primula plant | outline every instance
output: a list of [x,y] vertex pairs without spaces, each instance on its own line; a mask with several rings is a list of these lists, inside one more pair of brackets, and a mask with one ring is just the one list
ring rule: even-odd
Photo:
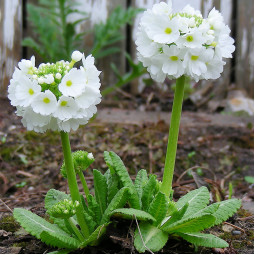
[[[47,244],[60,248],[64,248],[64,253],[91,245],[96,245],[110,222],[110,215],[112,211],[125,205],[128,197],[128,188],[115,186],[116,178],[112,177],[109,171],[103,175],[97,170],[93,170],[94,180],[95,196],[90,195],[83,173],[94,161],[92,153],[81,151],[71,152],[68,134],[71,130],[77,130],[79,126],[87,123],[97,110],[96,105],[101,101],[99,72],[94,64],[94,59],[91,55],[86,57],[80,51],[74,51],[70,62],[61,61],[54,63],[41,64],[37,69],[35,65],[35,57],[30,60],[21,60],[15,70],[8,89],[8,95],[12,105],[17,108],[17,115],[22,117],[21,121],[26,128],[38,132],[44,132],[48,130],[59,131],[63,148],[64,160],[61,170],[62,175],[67,178],[70,194],[50,189],[45,198],[45,206],[49,220],[40,217],[27,210],[20,208],[14,208],[14,217],[27,231]],[[79,191],[77,180],[78,175],[84,190],[85,198]],[[75,63],[81,60],[83,65],[78,68],[73,67]]]
[[172,184],[176,154],[184,90],[186,76],[197,81],[203,79],[217,79],[223,71],[224,59],[232,57],[234,49],[234,41],[229,35],[231,30],[224,23],[222,15],[214,8],[210,12],[207,19],[203,18],[200,12],[188,5],[179,13],[173,13],[171,1],[167,4],[163,2],[156,4],[149,10],[145,11],[141,19],[136,42],[138,51],[138,58],[148,70],[154,80],[162,82],[167,78],[176,79],[175,94],[173,105],[166,157],[162,183],[157,181],[154,175],[148,178],[146,170],[141,170],[136,177],[135,184],[129,181],[126,186],[133,187],[129,202],[132,208],[115,209],[114,215],[130,218],[134,217],[143,221],[138,225],[135,233],[134,244],[139,252],[151,251],[155,252],[163,248],[169,237],[179,236],[196,246],[215,247],[227,247],[228,245],[225,241],[213,235],[199,232],[205,229],[219,224],[232,216],[241,205],[241,201],[232,199],[207,206],[210,198],[208,189],[203,187],[190,192],[178,201],[174,203]]

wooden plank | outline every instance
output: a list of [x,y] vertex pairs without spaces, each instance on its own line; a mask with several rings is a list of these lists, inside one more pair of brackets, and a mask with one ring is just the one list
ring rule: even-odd
[[1,37],[0,44],[0,96],[6,96],[7,92],[7,87],[16,65],[19,60],[20,60],[22,52],[21,44],[20,44],[22,36],[22,0],[0,0],[0,39]]
[[[103,71],[101,76],[102,86],[105,87],[114,85],[117,81],[117,79],[110,65],[112,63],[113,63],[117,66],[118,70],[122,75],[125,73],[126,65],[125,53],[126,49],[126,41],[125,39],[121,41],[115,44],[116,46],[120,48],[120,52],[103,58],[98,60],[98,68]],[[110,15],[113,10],[118,6],[120,6],[125,9],[126,9],[126,0],[108,0],[107,3],[107,7],[108,15]],[[124,37],[125,38],[126,36],[126,28],[123,28],[120,32]],[[98,12],[97,8],[93,11]]]
[[254,13],[254,0],[243,0],[241,1],[237,1],[237,37],[236,48],[237,46],[236,53],[236,67],[235,71],[236,83],[237,88],[242,89],[246,91],[250,97],[254,97],[254,21],[253,17]]

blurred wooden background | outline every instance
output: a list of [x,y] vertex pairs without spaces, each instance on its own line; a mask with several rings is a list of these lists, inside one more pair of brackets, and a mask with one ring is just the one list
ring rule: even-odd
[[[187,4],[191,5],[196,9],[200,9],[205,18],[214,5],[223,14],[225,21],[232,30],[232,36],[236,41],[236,50],[233,59],[229,60],[225,67],[224,72],[221,78],[215,81],[209,81],[210,83],[217,84],[216,89],[221,91],[226,92],[230,86],[246,91],[250,97],[254,97],[254,5],[254,0],[172,0],[174,12],[177,12]],[[25,7],[28,2],[36,3],[39,1],[33,0],[0,0],[0,96],[5,97],[10,78],[18,61],[22,58],[30,58],[32,54],[30,50],[25,50],[21,45],[22,38],[26,35],[31,35],[31,26],[27,23]],[[123,74],[127,69],[124,53],[125,49],[135,60],[136,51],[134,42],[140,15],[138,15],[132,27],[128,27],[121,32],[127,37],[120,45],[123,51],[101,60],[99,64],[100,69],[104,71],[104,83],[110,85],[114,83],[115,77],[110,68],[109,62],[114,62]],[[149,8],[154,4],[160,2],[159,0],[75,0],[81,3],[81,7],[87,12],[91,12],[92,21],[88,23],[97,21],[100,17],[103,20],[118,4],[125,8],[129,6],[143,8]],[[85,26],[81,26],[80,29],[85,29],[91,25],[85,23]],[[138,85],[134,82],[133,87]]]

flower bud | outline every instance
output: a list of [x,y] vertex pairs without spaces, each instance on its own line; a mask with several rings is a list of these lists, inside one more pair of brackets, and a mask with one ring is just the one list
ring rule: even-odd
[[72,60],[76,62],[80,61],[82,58],[83,54],[79,51],[74,51],[71,56]]

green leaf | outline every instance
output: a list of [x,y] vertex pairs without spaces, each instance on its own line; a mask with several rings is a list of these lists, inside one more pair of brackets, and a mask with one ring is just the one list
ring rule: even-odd
[[50,210],[52,206],[53,206],[59,202],[65,199],[69,199],[68,200],[71,198],[70,195],[60,191],[54,189],[50,189],[47,193],[45,197],[45,208],[48,210]]
[[100,223],[102,215],[100,209],[99,205],[96,200],[95,197],[90,194],[89,195],[87,199],[88,205],[88,209],[89,213],[93,218],[94,221],[98,224]]
[[105,224],[98,226],[96,230],[83,242],[81,243],[79,248],[85,248],[86,246],[91,245],[93,246],[98,243],[99,240],[102,235],[106,232],[106,227],[111,223],[106,223],[108,224]]
[[218,209],[212,214],[216,219],[214,225],[217,225],[225,221],[235,213],[241,206],[241,200],[235,199],[231,199],[223,201],[213,204],[218,206]]
[[79,247],[80,243],[78,240],[69,236],[63,235],[59,233],[49,232],[43,231],[40,235],[40,239],[46,244],[54,247],[63,248],[75,249]]
[[101,58],[111,55],[112,55],[116,53],[120,52],[120,49],[116,47],[111,47],[100,51],[96,53],[95,58],[99,58],[97,59]]
[[153,195],[154,195],[157,183],[156,181],[156,177],[155,175],[151,175],[149,178],[148,182],[146,184],[143,189],[143,192],[141,200],[142,202],[142,207],[144,211],[147,211],[153,199]]
[[203,230],[211,226],[215,221],[215,217],[209,214],[205,215],[203,215],[199,217],[193,218],[185,218],[181,220],[170,225],[167,224],[162,226],[161,229],[166,232],[170,234],[170,233],[181,232],[185,233],[186,232],[195,232]]
[[200,188],[187,193],[186,195],[179,199],[177,203],[176,204],[177,208],[179,209],[185,205],[187,203],[189,203],[189,205],[185,213],[184,217],[188,217],[199,211],[205,207],[209,202],[210,196],[208,189],[204,186],[203,186]]
[[108,206],[103,215],[101,220],[100,225],[102,225],[109,222],[112,211],[118,208],[122,208],[126,204],[128,196],[128,188],[126,187],[122,187],[114,197],[111,202]]
[[99,205],[99,206],[101,214],[102,216],[107,207],[107,191],[108,193],[107,186],[106,177],[97,170],[94,169],[93,172],[94,180],[94,184],[95,194],[96,200]]
[[65,236],[70,237],[70,235],[65,232],[56,225],[50,223],[44,219],[33,213],[27,210],[20,208],[15,208],[13,212],[13,214],[14,218],[18,221],[23,228],[32,235],[40,239],[40,236],[43,231],[50,233],[62,235]]
[[143,169],[141,169],[137,174],[134,185],[136,190],[137,191],[140,203],[141,205],[141,200],[144,186],[145,186],[148,180],[147,171]]
[[183,216],[185,213],[189,205],[187,202],[182,208],[176,211],[173,211],[173,212],[170,218],[164,223],[164,227],[170,226],[172,224],[176,222],[181,220],[183,217]]
[[165,217],[167,212],[168,206],[167,199],[164,193],[158,192],[154,199],[151,203],[149,207],[148,212],[150,214],[156,219],[155,226],[159,225]]
[[168,234],[164,232],[160,229],[146,222],[143,222],[139,224],[140,233],[137,227],[135,234],[134,241],[134,245],[138,252],[143,253],[147,250],[149,250],[153,252],[156,252],[162,249],[166,243],[168,239]]
[[110,156],[108,151],[104,151],[104,159],[106,164],[110,170],[111,174],[114,174],[115,173],[113,164],[111,156]]
[[127,170],[119,156],[113,152],[110,152],[109,154],[111,158],[114,171],[118,176],[122,187],[127,187],[129,190],[130,194],[129,198],[130,206],[135,209],[140,209],[140,204],[138,195],[133,183],[129,175]]
[[187,241],[197,246],[201,246],[213,248],[224,248],[229,246],[227,242],[215,236],[210,234],[196,233],[176,233],[180,236]]
[[120,209],[113,210],[111,215],[115,217],[120,217],[126,219],[134,219],[136,218],[138,220],[150,221],[150,220],[155,222],[156,220],[152,215],[144,211],[131,208],[120,208]]
[[119,190],[118,186],[119,184],[118,180],[118,176],[115,173],[111,174],[110,170],[108,169],[105,174],[105,175],[107,182],[108,189],[107,198],[107,204],[109,204],[118,191]]

